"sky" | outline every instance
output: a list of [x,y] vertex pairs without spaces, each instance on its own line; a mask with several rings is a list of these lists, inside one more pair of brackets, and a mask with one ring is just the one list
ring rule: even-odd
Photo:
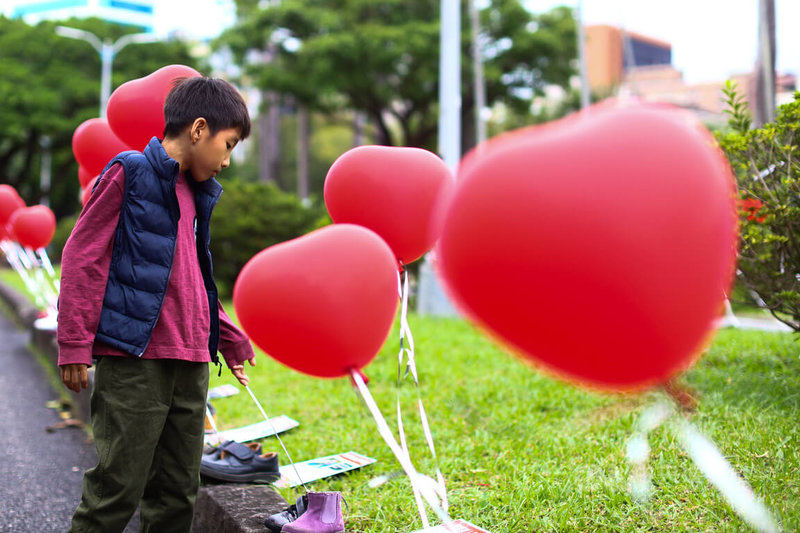
[[[673,65],[684,74],[684,80],[690,84],[723,80],[732,75],[751,71],[755,61],[757,49],[758,0],[523,0],[532,12],[546,11],[557,5],[576,7],[580,1],[583,24],[608,24],[672,43]],[[155,3],[155,32],[163,35],[176,30],[190,37],[207,38],[216,36],[220,31],[234,22],[233,0],[162,0]],[[775,0],[776,18],[776,66],[779,73],[789,72],[800,75],[800,32],[795,27],[800,18],[800,0]]]

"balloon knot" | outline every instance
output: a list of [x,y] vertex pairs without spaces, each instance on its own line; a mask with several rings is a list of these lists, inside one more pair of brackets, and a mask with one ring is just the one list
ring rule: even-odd
[[350,379],[351,383],[355,388],[356,384],[355,381],[353,377],[352,373],[356,373],[360,376],[364,383],[364,384],[368,384],[369,380],[368,376],[365,375],[361,369],[354,369],[350,374]]
[[684,412],[695,412],[699,402],[696,391],[683,384],[678,383],[676,380],[670,380],[663,385],[664,390]]

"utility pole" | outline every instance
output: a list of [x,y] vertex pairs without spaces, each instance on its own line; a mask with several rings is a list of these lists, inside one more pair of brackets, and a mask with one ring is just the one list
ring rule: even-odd
[[578,0],[575,11],[576,15],[577,39],[579,65],[579,69],[581,88],[581,108],[584,109],[590,105],[590,89],[588,81],[586,51],[586,37],[582,17],[582,0]]
[[754,127],[759,127],[774,120],[776,101],[776,94],[775,58],[776,52],[775,29],[775,5],[774,0],[759,0],[758,52],[755,69]]
[[476,133],[476,145],[479,145],[486,140],[486,122],[483,115],[486,104],[486,96],[483,66],[482,51],[479,40],[480,38],[480,22],[479,13],[476,4],[477,0],[469,0],[469,9],[471,26],[472,48],[472,59],[474,75],[473,79],[474,87],[474,109]]
[[[461,155],[460,145],[461,141],[461,93],[460,44],[461,22],[460,0],[441,0],[440,7],[441,30],[440,37],[439,96],[439,104],[440,110],[438,128],[439,153],[450,170],[455,174]],[[431,253],[427,253],[420,267],[418,288],[417,309],[420,314],[430,314],[444,316],[452,316],[457,314],[441,287],[434,274]]]
[[158,38],[152,34],[146,33],[127,34],[112,42],[108,39],[102,40],[94,34],[84,30],[63,26],[58,26],[54,29],[59,36],[86,41],[99,53],[101,60],[101,85],[100,96],[99,117],[106,118],[106,106],[111,93],[112,68],[113,60],[117,53],[129,44],[140,44],[156,42]]

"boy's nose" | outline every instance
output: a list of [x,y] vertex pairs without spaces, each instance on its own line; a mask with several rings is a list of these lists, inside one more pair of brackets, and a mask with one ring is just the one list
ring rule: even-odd
[[223,161],[221,166],[222,166],[223,169],[229,167],[230,163],[230,156],[227,156]]

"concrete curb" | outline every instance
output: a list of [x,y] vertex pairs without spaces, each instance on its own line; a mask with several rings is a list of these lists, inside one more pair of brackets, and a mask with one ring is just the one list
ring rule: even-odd
[[[192,533],[265,533],[264,519],[271,514],[277,513],[288,507],[288,503],[273,487],[262,485],[221,484],[201,486],[197,496]],[[14,320],[23,328],[31,332],[31,343],[35,349],[45,356],[49,363],[57,367],[58,349],[55,331],[36,328],[34,324],[39,316],[39,311],[26,297],[7,285],[0,283],[0,299],[10,311]],[[73,413],[86,423],[90,424],[90,392],[93,382],[93,369],[89,369],[89,388],[77,394],[68,390],[62,386],[62,391],[72,398],[77,412]]]

